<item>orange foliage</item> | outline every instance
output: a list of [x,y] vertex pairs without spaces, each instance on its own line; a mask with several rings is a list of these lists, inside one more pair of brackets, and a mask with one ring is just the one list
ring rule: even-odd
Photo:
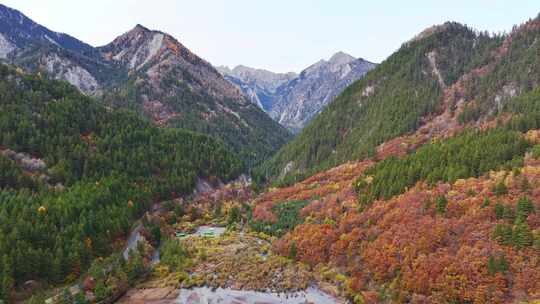
[[[356,211],[355,195],[350,186],[343,184],[340,188],[314,200],[301,211],[301,217],[312,218],[273,243],[275,252],[288,256],[291,252],[292,245],[296,246],[296,258],[312,265],[322,263],[345,270],[351,277],[350,289],[368,291],[377,285],[399,280],[396,288],[406,299],[420,303],[462,302],[481,303],[506,303],[516,300],[525,300],[540,296],[540,252],[532,248],[520,249],[501,245],[491,238],[491,234],[496,224],[504,221],[495,219],[494,202],[501,201],[515,208],[519,198],[526,194],[536,204],[536,210],[540,210],[540,162],[527,157],[521,174],[517,176],[507,172],[495,173],[483,177],[459,180],[452,184],[443,183],[431,188],[421,182],[403,194],[386,201],[377,201],[361,213]],[[314,192],[308,188],[315,183],[328,187],[338,181],[354,181],[353,174],[339,177],[334,175],[348,172],[339,166],[332,173],[328,171],[294,186],[262,195],[258,200],[266,211],[275,202],[292,199],[300,192],[307,196]],[[487,265],[489,257],[504,255],[509,262],[509,272],[490,274]],[[508,193],[496,198],[491,189],[502,177],[508,188]],[[445,195],[448,201],[445,215],[438,214],[434,202],[436,197]],[[527,221],[532,230],[540,228],[539,213],[528,216]],[[358,176],[368,163],[356,163],[352,171]],[[522,189],[521,185],[524,178],[530,183],[530,190]],[[335,224],[321,224],[328,219],[333,220]],[[485,205],[484,198],[489,198],[491,204]]]

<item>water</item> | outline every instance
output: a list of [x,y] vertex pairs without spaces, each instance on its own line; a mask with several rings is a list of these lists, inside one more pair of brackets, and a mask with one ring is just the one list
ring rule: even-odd
[[205,226],[200,226],[194,234],[191,235],[200,236],[204,236],[207,234],[211,234],[216,237],[221,236],[226,230],[227,229],[223,227]]
[[160,248],[157,248],[154,252],[152,256],[151,263],[151,265],[155,265],[159,263],[160,261]]
[[325,293],[316,287],[310,287],[306,290],[292,293],[281,293],[235,290],[227,288],[220,288],[213,290],[208,287],[200,287],[192,289],[181,289],[180,294],[175,303],[180,304],[283,304],[303,304],[307,303],[326,304],[339,304],[346,303]]
[[126,248],[125,248],[123,252],[123,256],[125,260],[128,260],[130,250],[136,250],[136,247],[139,241],[143,240],[144,238],[140,233],[140,232],[142,228],[142,224],[138,224],[135,229],[132,230],[128,239]]

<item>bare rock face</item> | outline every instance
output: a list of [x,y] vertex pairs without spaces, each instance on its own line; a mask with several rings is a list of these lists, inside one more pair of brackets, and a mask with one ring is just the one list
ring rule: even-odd
[[271,117],[289,129],[294,132],[298,132],[317,114],[348,86],[365,75],[369,71],[377,65],[362,59],[357,59],[345,53],[339,52],[334,55],[328,61],[322,60],[309,67],[302,72],[297,79],[292,81],[278,90],[278,96],[269,113]]
[[293,132],[299,132],[309,121],[350,84],[362,77],[376,65],[362,59],[357,59],[343,52],[338,52],[327,61],[322,60],[307,68],[299,74],[291,73],[273,73],[265,70],[255,69],[243,66],[239,66],[231,70],[226,67],[218,67],[219,71],[231,82],[238,86],[249,99],[267,112],[275,120]]
[[83,92],[89,94],[98,94],[100,91],[100,86],[94,76],[87,70],[66,58],[62,58],[56,54],[51,54],[49,55],[43,56],[40,63],[44,70],[59,80],[65,80],[76,87]]
[[[224,79],[213,66],[193,53],[174,38],[162,32],[149,30],[141,25],[138,25],[130,31],[120,36],[109,44],[99,49],[104,59],[108,61],[117,62],[125,66],[133,73],[140,73],[141,78],[149,83],[155,91],[161,90],[161,82],[172,73],[181,80],[189,84],[192,91],[199,93],[207,93],[217,98],[224,99],[228,98],[243,103],[245,100],[239,89]],[[179,68],[182,73],[175,73]]]
[[7,59],[9,54],[13,52],[16,48],[11,42],[2,35],[0,33],[0,59]]
[[[0,4],[0,59],[10,62],[31,71],[45,71],[56,79],[65,80],[78,88],[83,92],[89,94],[99,93],[100,86],[95,76],[90,71],[88,65],[99,65],[99,60],[95,61],[97,53],[93,47],[65,34],[52,31],[36,23],[18,11]],[[98,74],[99,67],[93,72]]]
[[262,69],[256,69],[240,65],[232,69],[225,66],[217,67],[217,70],[228,80],[239,87],[247,98],[264,110],[268,112],[270,110],[278,88],[282,85],[296,78],[298,75],[292,72],[288,73],[275,73]]

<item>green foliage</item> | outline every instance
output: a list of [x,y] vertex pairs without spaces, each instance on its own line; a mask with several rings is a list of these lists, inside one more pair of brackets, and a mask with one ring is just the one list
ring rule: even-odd
[[531,200],[527,197],[521,197],[518,201],[516,209],[516,220],[519,221],[524,221],[527,219],[528,215],[535,212],[535,207]]
[[23,172],[23,171],[15,162],[4,156],[0,154],[0,188],[12,188],[17,189],[24,188],[37,189],[37,182]]
[[503,205],[500,201],[496,203],[494,207],[494,211],[497,219],[502,219],[504,217],[505,211],[505,205]]
[[444,196],[439,196],[436,201],[436,207],[437,213],[441,214],[442,215],[446,214],[448,201],[446,197]]
[[540,83],[540,62],[537,57],[540,52],[540,46],[537,42],[540,37],[540,29],[533,28],[528,30],[519,31],[512,34],[512,43],[508,45],[508,49],[488,74],[482,77],[473,78],[471,84],[467,86],[467,91],[465,95],[466,100],[475,99],[475,105],[461,115],[461,121],[466,122],[476,118],[508,112],[522,115],[513,119],[512,124],[515,130],[525,131],[529,129],[535,129],[539,127],[540,106],[537,101],[540,93],[540,89],[536,88]]
[[163,244],[161,249],[160,256],[160,262],[163,264],[169,266],[170,271],[176,271],[180,272],[185,270],[185,269],[191,262],[188,253],[182,245],[180,240],[176,239],[166,239]]
[[532,201],[527,196],[522,196],[517,203],[515,209],[499,202],[493,207],[498,220],[505,220],[514,224],[513,225],[502,223],[496,225],[492,234],[492,237],[500,243],[504,245],[512,245],[519,249],[535,245],[536,239],[527,222],[527,218],[530,214],[535,212],[535,207]]
[[149,81],[136,81],[145,77],[140,75],[134,75],[122,86],[106,93],[104,97],[105,102],[117,107],[133,109],[139,113],[143,113],[143,101],[147,99],[160,101],[172,110],[181,115],[170,120],[167,125],[206,134],[219,139],[229,148],[237,153],[238,157],[243,160],[249,169],[272,155],[291,138],[290,132],[273,120],[257,106],[251,103],[237,100],[225,100],[207,93],[193,90],[191,85],[200,86],[190,74],[181,68],[177,67],[170,70],[162,79],[159,91],[152,87]]
[[508,193],[508,190],[504,180],[502,180],[498,182],[491,188],[491,190],[496,196],[499,196],[504,195]]
[[494,255],[490,255],[488,259],[488,263],[487,265],[488,271],[490,275],[494,275],[497,273],[504,273],[508,271],[509,269],[509,264],[505,256],[503,255],[496,257],[492,256]]
[[[139,218],[151,205],[154,200],[166,199],[191,192],[197,178],[214,176],[226,180],[236,177],[243,169],[241,162],[220,143],[210,137],[183,130],[158,128],[129,111],[109,109],[98,102],[81,94],[74,88],[65,83],[44,79],[36,75],[21,74],[6,66],[0,64],[0,147],[26,153],[44,160],[48,167],[46,174],[50,175],[49,184],[62,183],[66,190],[55,190],[43,182],[37,182],[12,161],[0,155],[0,257],[7,257],[9,261],[0,273],[0,282],[12,282],[18,284],[30,279],[45,280],[53,284],[75,279],[97,258],[111,254],[113,241],[126,235],[135,219]],[[2,298],[8,297],[0,291]]]
[[[391,157],[366,170],[363,176],[358,179],[355,186],[362,203],[368,203],[374,199],[386,199],[404,192],[408,187],[412,187],[419,181],[424,180],[431,185],[441,181],[452,182],[461,178],[476,177],[484,173],[502,166],[516,158],[524,154],[529,145],[519,133],[498,128],[483,132],[470,130],[448,140],[425,145],[413,153],[403,158]],[[368,184],[365,180],[367,176],[373,176],[373,181]]]
[[533,147],[531,152],[533,157],[536,159],[540,159],[540,144],[538,144]]
[[293,230],[297,226],[303,223],[303,219],[299,215],[300,210],[306,206],[310,202],[306,201],[293,201],[289,202],[286,202],[275,205],[272,210],[277,217],[277,221],[274,223],[258,221],[254,221],[250,222],[250,225],[253,230],[266,233],[266,234],[279,237],[283,235],[287,232]]
[[360,159],[374,155],[376,146],[387,140],[417,129],[421,124],[421,118],[439,111],[442,89],[428,57],[433,56],[445,85],[451,85],[464,73],[484,64],[490,56],[490,51],[501,43],[503,37],[491,37],[485,33],[476,33],[467,27],[454,23],[446,23],[442,29],[425,38],[407,43],[363,78],[350,86],[330,104],[294,139],[280,150],[277,155],[257,169],[260,175],[270,178],[277,178],[289,163],[293,164],[293,168],[288,175],[304,174],[310,175],[316,172],[350,160]]
[[293,242],[290,248],[289,255],[288,255],[290,259],[295,260],[297,256],[297,248],[296,243]]
[[230,210],[227,221],[227,225],[229,226],[234,224],[240,221],[241,219],[241,213],[240,208],[239,208],[235,206]]
[[507,224],[497,224],[494,229],[493,233],[492,234],[493,239],[497,240],[500,243],[504,245],[512,245],[513,243],[513,230],[511,225]]
[[514,226],[513,233],[513,244],[518,248],[523,248],[531,246],[533,243],[533,235],[529,226],[526,222],[520,222]]

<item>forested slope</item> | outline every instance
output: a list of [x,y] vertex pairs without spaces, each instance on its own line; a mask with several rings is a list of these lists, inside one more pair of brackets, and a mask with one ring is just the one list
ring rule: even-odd
[[476,32],[469,28],[455,23],[449,23],[429,29],[403,45],[400,49],[362,79],[351,86],[335,100],[295,139],[279,151],[277,155],[261,167],[261,174],[269,178],[284,177],[290,181],[346,161],[373,156],[377,147],[384,142],[402,135],[410,134],[433,121],[437,123],[434,128],[423,130],[431,137],[441,129],[448,129],[456,122],[473,124],[491,119],[499,115],[507,100],[532,89],[538,85],[538,18],[512,30],[510,34],[499,36]]
[[0,260],[0,299],[8,300],[14,287],[28,280],[42,280],[53,284],[74,280],[88,267],[93,259],[106,256],[119,247],[134,220],[138,218],[156,201],[190,193],[193,189],[197,177],[217,177],[228,181],[243,170],[243,164],[219,142],[207,136],[177,129],[159,128],[128,111],[107,109],[102,104],[82,95],[68,83],[47,80],[38,75],[28,75],[2,64],[0,71]]

